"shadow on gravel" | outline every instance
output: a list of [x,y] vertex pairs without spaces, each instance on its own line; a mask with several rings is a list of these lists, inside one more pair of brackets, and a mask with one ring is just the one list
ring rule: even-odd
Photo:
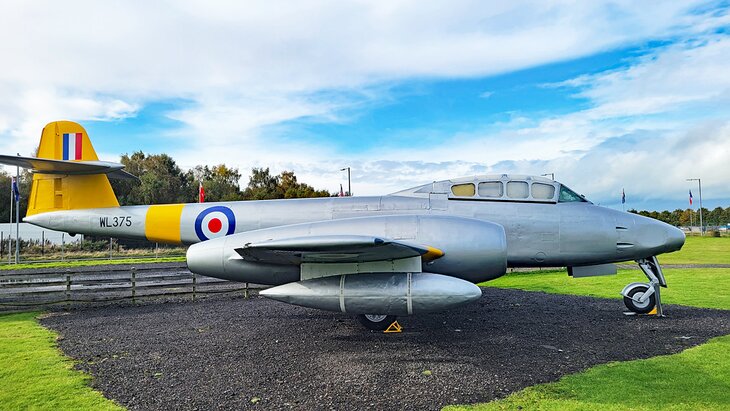
[[258,408],[345,409],[437,409],[448,404],[481,402],[504,396],[513,391],[603,363],[674,353],[730,332],[730,312],[667,305],[667,318],[624,317],[622,301],[486,288],[480,302],[444,313],[426,314],[399,320],[406,330],[400,334],[370,333],[348,316],[291,306],[261,298],[217,297],[193,303],[161,303],[138,306],[99,307],[54,314],[41,322],[62,334],[61,349],[80,363],[78,367],[95,376],[93,386],[132,410],[178,409],[185,410]]

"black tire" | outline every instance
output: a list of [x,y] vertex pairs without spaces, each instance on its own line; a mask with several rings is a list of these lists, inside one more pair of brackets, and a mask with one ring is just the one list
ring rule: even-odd
[[642,285],[636,287],[629,291],[628,295],[624,297],[624,303],[629,310],[636,313],[641,314],[646,314],[652,311],[656,304],[656,298],[655,293],[651,295],[646,303],[642,305],[633,300],[633,297],[637,294],[641,293],[642,294],[649,290],[649,285]]
[[376,315],[357,315],[357,318],[360,323],[367,328],[374,331],[385,331],[394,321],[395,323],[397,317],[394,315]]

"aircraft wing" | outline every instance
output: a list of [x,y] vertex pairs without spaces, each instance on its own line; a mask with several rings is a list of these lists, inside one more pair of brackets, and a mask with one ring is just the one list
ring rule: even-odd
[[121,179],[137,179],[137,177],[122,170],[125,166],[118,163],[99,161],[79,161],[59,160],[31,157],[0,155],[0,164],[4,164],[13,166],[17,166],[32,170],[37,173],[48,174],[80,175],[103,174],[107,174],[109,177]]
[[421,256],[428,261],[444,256],[442,251],[432,247],[378,237],[350,235],[323,235],[280,239],[247,244],[235,250],[244,260],[275,264],[288,264],[297,265],[303,263],[350,263],[393,260]]

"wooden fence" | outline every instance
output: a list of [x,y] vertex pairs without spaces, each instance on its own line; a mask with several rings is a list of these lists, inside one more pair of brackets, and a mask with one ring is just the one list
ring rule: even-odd
[[187,270],[185,263],[165,263],[142,267],[122,266],[105,266],[79,267],[71,269],[43,269],[8,271],[0,271],[0,311],[12,311],[46,307],[60,304],[68,307],[79,304],[102,303],[127,300],[134,303],[141,299],[153,297],[178,296],[194,300],[201,295],[240,292],[248,298],[250,288],[248,283],[233,282],[194,274]]

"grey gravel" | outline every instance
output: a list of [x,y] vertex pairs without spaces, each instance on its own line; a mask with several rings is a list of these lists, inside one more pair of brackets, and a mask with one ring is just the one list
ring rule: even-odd
[[347,315],[296,307],[256,297],[245,299],[241,296],[215,297],[196,302],[174,302],[90,308],[54,313],[41,322],[61,334],[60,348],[79,363],[77,367],[94,375],[93,387],[132,410],[285,409],[438,409],[445,405],[481,402],[499,398],[527,386],[550,381],[597,364],[675,353],[702,343],[712,337],[730,333],[730,312],[666,305],[667,318],[624,316],[622,301],[488,288],[479,302],[454,310],[399,319],[405,330],[399,334],[370,333]]

